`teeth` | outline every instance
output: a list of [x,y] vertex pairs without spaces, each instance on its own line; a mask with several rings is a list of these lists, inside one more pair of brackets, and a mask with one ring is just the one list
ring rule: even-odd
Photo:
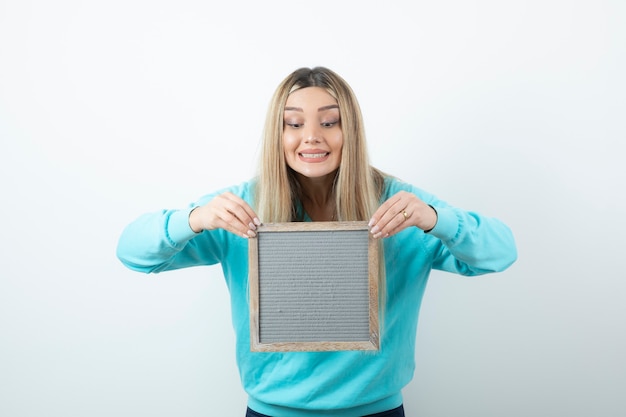
[[302,156],[306,158],[321,158],[326,156],[328,154],[326,153],[321,153],[311,154],[307,154],[303,153]]

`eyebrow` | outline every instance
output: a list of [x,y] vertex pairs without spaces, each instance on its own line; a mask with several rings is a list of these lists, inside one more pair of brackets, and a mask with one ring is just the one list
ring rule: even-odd
[[[334,108],[339,109],[339,106],[336,104],[331,104],[333,105],[329,105],[318,108],[318,112],[325,111],[325,110],[334,109]],[[303,109],[299,107],[285,107],[284,110],[287,111],[296,111],[303,112]]]

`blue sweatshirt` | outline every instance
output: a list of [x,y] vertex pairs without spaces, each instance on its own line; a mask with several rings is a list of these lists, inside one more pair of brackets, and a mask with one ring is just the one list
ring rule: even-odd
[[194,233],[188,222],[189,213],[195,207],[205,204],[218,194],[229,191],[239,196],[253,207],[253,182],[248,182],[205,196],[185,209],[160,211],[143,215],[126,227],[119,240],[117,255],[126,266],[139,272],[152,273],[193,266],[221,264],[231,300],[232,320],[236,335],[236,357],[242,384],[249,397],[249,407],[260,413],[276,417],[320,416],[357,417],[392,409],[402,404],[401,390],[413,378],[416,332],[419,310],[431,268],[471,276],[504,270],[516,260],[517,254],[514,239],[509,228],[498,220],[456,208],[411,185],[390,177],[386,181],[381,203],[401,190],[410,192],[437,209],[438,220],[434,229],[427,234],[415,226],[383,240],[386,272],[386,294],[384,318],[379,351],[299,352],[251,352],[248,298],[248,240],[221,229]]

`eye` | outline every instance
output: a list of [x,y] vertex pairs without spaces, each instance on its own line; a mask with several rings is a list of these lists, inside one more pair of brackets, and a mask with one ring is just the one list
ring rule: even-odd
[[329,128],[335,126],[338,122],[338,120],[334,120],[330,121],[322,122],[321,125],[326,128]]
[[285,125],[290,127],[294,129],[296,129],[301,128],[303,124],[295,122],[284,121]]

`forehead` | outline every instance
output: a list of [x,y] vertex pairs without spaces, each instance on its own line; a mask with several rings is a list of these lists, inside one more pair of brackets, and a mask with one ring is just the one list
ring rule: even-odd
[[330,105],[337,104],[337,100],[323,88],[319,87],[307,87],[295,91],[289,94],[285,106],[286,108],[295,107],[302,110],[309,109],[317,109]]

